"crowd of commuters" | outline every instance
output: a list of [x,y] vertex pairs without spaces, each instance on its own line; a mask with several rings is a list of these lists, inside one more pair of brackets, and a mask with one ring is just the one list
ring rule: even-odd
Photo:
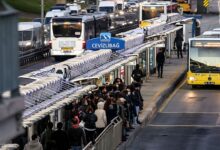
[[60,121],[56,126],[57,130],[53,131],[53,123],[49,122],[44,132],[38,137],[37,135],[33,135],[31,141],[25,145],[25,150],[35,150],[35,149],[29,147],[34,144],[39,146],[37,146],[36,150],[68,150],[69,149],[74,150],[78,150],[82,149],[82,145],[86,146],[85,145],[90,142],[95,142],[95,138],[108,126],[115,117],[120,116],[123,122],[122,140],[126,140],[127,132],[134,128],[134,127],[141,123],[139,120],[139,113],[143,107],[143,99],[140,91],[143,74],[140,69],[138,64],[132,74],[134,81],[131,85],[126,86],[120,78],[116,78],[112,84],[102,86],[95,90],[83,96],[81,100],[72,104],[71,112],[70,113],[71,119],[66,125],[67,127],[65,131],[61,129],[63,129],[63,125]]

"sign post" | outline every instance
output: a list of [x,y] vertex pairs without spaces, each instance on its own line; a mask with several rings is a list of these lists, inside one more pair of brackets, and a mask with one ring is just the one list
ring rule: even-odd
[[97,38],[91,39],[86,42],[86,49],[96,51],[96,50],[105,49],[110,49],[114,51],[125,49],[125,41],[119,38],[117,38],[111,37],[111,33],[105,32],[103,33],[101,33],[99,38]]

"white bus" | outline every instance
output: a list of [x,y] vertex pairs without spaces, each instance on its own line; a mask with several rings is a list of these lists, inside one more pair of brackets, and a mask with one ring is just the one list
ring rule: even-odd
[[26,51],[26,50],[42,48],[43,47],[42,34],[42,24],[38,22],[19,22],[18,26],[19,38],[19,49],[22,51]]
[[51,41],[52,43],[51,56],[55,57],[55,59],[59,57],[60,56],[76,56],[80,55],[84,52],[87,40],[99,36],[100,33],[108,31],[108,17],[106,13],[97,13],[95,14],[91,14],[74,16],[66,17],[58,17],[52,18],[51,23]]

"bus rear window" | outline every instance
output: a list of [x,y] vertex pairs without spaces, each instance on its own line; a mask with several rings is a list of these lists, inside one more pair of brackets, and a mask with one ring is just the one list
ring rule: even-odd
[[155,18],[160,16],[161,13],[164,13],[164,9],[163,6],[157,7],[159,6],[151,6],[153,7],[147,6],[143,6],[142,13],[142,20],[147,20]]
[[79,38],[81,35],[82,27],[82,23],[80,22],[62,22],[64,23],[58,22],[60,23],[53,23],[53,31],[54,37],[74,37]]

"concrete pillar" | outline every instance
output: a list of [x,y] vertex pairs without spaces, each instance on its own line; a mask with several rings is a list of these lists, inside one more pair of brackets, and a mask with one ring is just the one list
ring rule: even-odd
[[168,56],[171,57],[171,47],[172,43],[170,42],[172,42],[171,38],[171,34],[172,33],[168,34]]
[[58,110],[58,122],[63,122],[63,109],[62,108]]
[[34,125],[33,125],[29,127],[28,128],[28,141],[30,141],[32,136],[34,133]]
[[55,113],[54,112],[50,114],[50,122],[52,122],[55,128],[55,118],[54,120],[55,116]]

